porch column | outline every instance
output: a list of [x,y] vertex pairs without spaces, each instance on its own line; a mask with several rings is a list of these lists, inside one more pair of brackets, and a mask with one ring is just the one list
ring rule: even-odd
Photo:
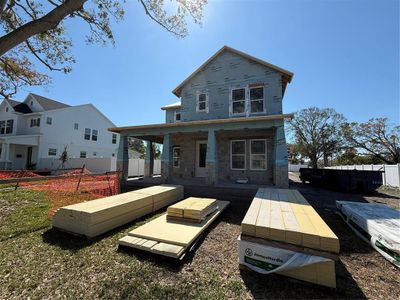
[[217,183],[218,176],[217,155],[217,143],[216,139],[215,130],[211,128],[208,132],[207,150],[206,157],[206,165],[207,173],[206,182],[207,184],[211,184],[213,185]]
[[172,138],[171,134],[165,134],[163,140],[163,146],[161,158],[161,175],[163,182],[167,182],[170,176],[170,170],[172,163]]
[[122,174],[122,180],[127,180],[128,176],[129,159],[128,150],[128,136],[121,134],[120,135],[120,139],[118,151],[117,156],[117,171],[121,172]]
[[144,167],[144,177],[152,177],[153,173],[154,162],[154,158],[153,143],[150,141],[146,141],[146,153]]
[[0,160],[0,168],[4,170],[6,170],[8,169],[9,157],[9,144],[7,143],[2,143],[1,155]]
[[275,128],[274,145],[274,152],[273,159],[274,157],[273,166],[273,182],[277,187],[284,188],[288,188],[289,186],[288,172],[287,147],[285,136],[284,127],[283,122],[280,126]]

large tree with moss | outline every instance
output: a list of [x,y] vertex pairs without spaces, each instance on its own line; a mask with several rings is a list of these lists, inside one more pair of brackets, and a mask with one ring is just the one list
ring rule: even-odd
[[[38,71],[37,62],[51,71],[71,72],[72,64],[76,61],[71,53],[72,40],[68,33],[66,20],[71,19],[75,22],[81,22],[86,25],[87,31],[86,39],[88,43],[114,44],[114,39],[110,24],[112,19],[119,21],[124,17],[124,1],[107,0],[0,0],[0,95],[7,98],[16,93],[20,87],[49,84],[51,78],[47,72]],[[147,16],[171,33],[181,38],[188,34],[187,25],[187,19],[191,19],[196,23],[201,23],[203,9],[208,0],[137,0],[139,9],[141,7]]]

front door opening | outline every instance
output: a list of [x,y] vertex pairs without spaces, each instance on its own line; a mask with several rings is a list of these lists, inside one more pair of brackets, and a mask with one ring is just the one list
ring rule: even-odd
[[32,167],[32,147],[27,147],[27,153],[26,168],[29,169]]
[[196,144],[196,167],[195,174],[196,172],[196,177],[206,177],[206,163],[207,145],[207,141],[197,141]]

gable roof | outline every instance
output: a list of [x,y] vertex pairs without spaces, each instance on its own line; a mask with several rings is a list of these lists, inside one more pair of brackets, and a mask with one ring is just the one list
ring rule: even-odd
[[240,51],[225,45],[212,56],[204,63],[198,68],[172,91],[176,96],[180,97],[183,86],[197,74],[201,71],[210,63],[223,52],[228,51],[232,53],[236,54],[245,58],[256,62],[264,66],[274,70],[282,74],[282,82],[283,94],[286,87],[287,83],[290,83],[294,74],[289,71],[272,64]]
[[57,101],[35,94],[31,93],[28,95],[31,95],[39,104],[45,111],[63,108],[69,107],[71,106]]
[[30,113],[32,112],[28,105],[25,104],[25,103],[9,99],[5,99],[14,110],[15,112],[26,113]]

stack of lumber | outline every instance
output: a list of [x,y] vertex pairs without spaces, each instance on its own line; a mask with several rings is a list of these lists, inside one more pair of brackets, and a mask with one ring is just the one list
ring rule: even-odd
[[182,221],[195,222],[199,223],[218,208],[216,199],[190,197],[186,199],[168,207],[167,212],[167,219],[171,221]]
[[184,193],[183,186],[175,185],[160,185],[139,190],[121,194],[63,207],[57,210],[52,221],[53,227],[72,233],[85,236],[91,238],[118,227],[173,203],[182,199]]
[[241,224],[241,235],[240,239],[252,243],[259,244],[276,249],[284,249],[303,254],[308,255],[314,263],[295,268],[285,268],[277,273],[298,279],[331,287],[336,287],[334,260],[339,252],[339,241],[337,237],[318,214],[297,190],[264,188],[260,188],[252,202]]
[[204,220],[199,223],[177,222],[171,222],[167,220],[167,213],[129,232],[128,235],[122,238],[117,243],[122,246],[138,249],[161,255],[178,259],[182,259],[189,248],[223,211],[228,206],[229,202],[216,200],[217,204],[217,209],[212,213],[207,216]]

